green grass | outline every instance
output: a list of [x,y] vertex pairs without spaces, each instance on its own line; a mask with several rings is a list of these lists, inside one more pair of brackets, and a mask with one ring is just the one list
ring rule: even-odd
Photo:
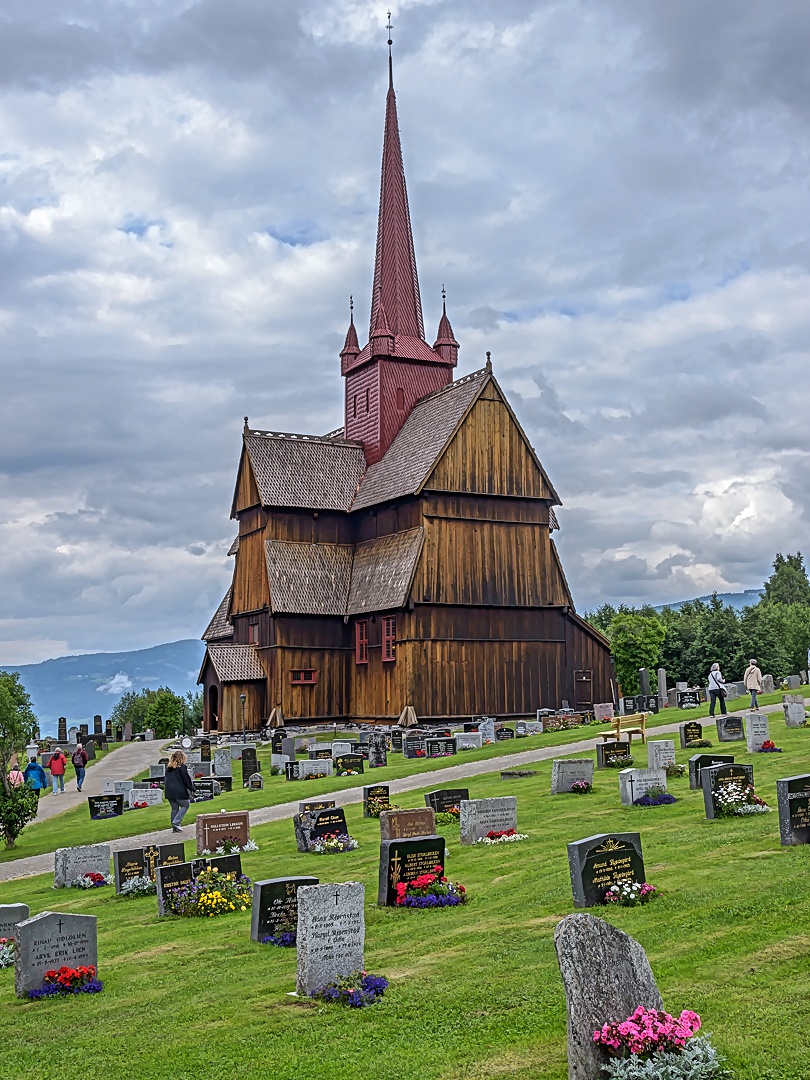
[[[346,1010],[287,997],[295,982],[295,952],[251,944],[248,913],[204,921],[157,920],[155,899],[117,900],[111,891],[54,894],[49,875],[0,885],[0,902],[25,901],[34,913],[50,908],[98,916],[100,972],[106,991],[97,997],[25,1004],[14,997],[12,972],[0,972],[0,1061],[3,1077],[68,1080],[120,1073],[194,1080],[216,1076],[281,1080],[474,1080],[565,1079],[565,1005],[551,937],[557,921],[572,910],[565,844],[597,832],[638,830],[642,837],[648,879],[664,891],[649,907],[598,912],[643,943],[670,1012],[694,1007],[741,1079],[748,1080],[806,1080],[810,1072],[810,910],[807,899],[810,847],[780,849],[777,814],[706,822],[701,793],[689,791],[687,779],[669,781],[676,805],[646,810],[619,806],[617,773],[599,770],[591,796],[549,796],[551,763],[542,762],[535,777],[508,782],[491,773],[468,781],[472,797],[517,794],[520,827],[531,839],[505,848],[461,849],[456,829],[443,829],[449,841],[448,874],[468,886],[472,899],[467,908],[420,912],[375,908],[379,823],[362,819],[360,806],[347,808],[348,825],[361,844],[356,852],[324,858],[297,853],[289,820],[254,829],[261,850],[242,858],[251,878],[314,873],[324,881],[358,880],[366,885],[366,967],[392,980],[383,1002],[367,1011]],[[728,744],[738,761],[753,762],[758,791],[775,807],[775,778],[809,770],[810,730],[789,730],[774,716],[771,731],[783,755],[747,755],[744,743]],[[423,805],[422,791],[396,797],[403,806]],[[314,789],[280,782],[286,797]]]

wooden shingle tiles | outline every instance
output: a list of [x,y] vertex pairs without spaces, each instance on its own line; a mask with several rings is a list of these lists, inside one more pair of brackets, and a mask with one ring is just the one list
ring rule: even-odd
[[281,507],[348,511],[365,468],[365,458],[361,447],[357,444],[310,436],[296,436],[277,433],[250,431],[243,439],[256,480],[262,505],[268,508]]
[[202,636],[202,641],[211,642],[230,639],[233,635],[233,627],[229,620],[228,615],[232,593],[233,589],[229,588]]

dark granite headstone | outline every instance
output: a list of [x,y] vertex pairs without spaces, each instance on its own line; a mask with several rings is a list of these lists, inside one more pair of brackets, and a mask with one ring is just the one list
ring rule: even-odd
[[102,724],[102,719],[101,715],[96,714],[93,718],[94,728],[94,734],[101,735],[103,731]]
[[639,833],[616,833],[595,835],[567,845],[573,898],[575,907],[590,907],[603,904],[605,894],[610,887],[630,882],[642,884],[646,881]]
[[273,730],[271,737],[271,753],[276,754],[281,754],[285,751],[282,750],[282,742],[286,737],[286,730],[283,728],[277,728]]
[[631,752],[630,744],[628,742],[612,740],[596,744],[596,763],[597,769],[603,769],[608,767],[608,763],[615,760],[627,757]]
[[320,800],[299,801],[299,812],[300,814],[334,808],[336,804],[334,800],[324,799]]
[[334,760],[334,772],[336,776],[355,774],[362,774],[364,771],[364,758],[359,754],[343,754],[338,756]]
[[320,746],[310,747],[308,754],[309,760],[331,760],[332,756],[331,746],[327,746],[319,745]]
[[156,881],[158,912],[159,917],[167,914],[166,905],[166,894],[169,890],[182,888],[192,883],[195,876],[191,861],[163,866],[158,866],[156,873]]
[[167,865],[171,865],[184,862],[185,860],[184,842],[177,842],[158,846],[158,865],[162,866]]
[[688,744],[692,742],[703,740],[703,725],[697,721],[689,721],[679,725],[680,745],[682,749],[687,748]]
[[313,812],[313,827],[312,834],[315,839],[338,833],[346,834],[348,830],[345,817],[345,813],[342,806]]
[[695,790],[702,790],[701,775],[701,770],[712,765],[723,764],[732,764],[735,758],[731,755],[705,753],[693,755],[689,760],[689,777],[690,789]]
[[701,768],[701,785],[703,790],[706,818],[711,821],[718,816],[714,795],[725,787],[735,787],[741,784],[746,785],[753,785],[753,766],[734,763],[736,764],[705,766]]
[[112,721],[109,718],[105,723],[105,739],[112,741],[113,739]]
[[390,789],[388,785],[378,785],[365,786],[363,789],[363,814],[364,818],[368,818],[372,816],[369,812],[368,807],[368,803],[371,798],[374,802],[384,810],[388,809],[390,805]]
[[453,755],[457,753],[457,748],[456,739],[452,737],[427,737],[424,741],[424,746],[427,758],[434,758]]
[[287,760],[284,762],[285,776],[285,781],[295,781],[299,780],[298,764],[297,760]]
[[278,878],[261,880],[253,882],[253,900],[251,918],[251,940],[260,943],[263,937],[277,935],[286,931],[294,931],[297,926],[297,889],[303,885],[319,885],[319,878],[300,876],[298,877]]
[[368,756],[369,768],[387,767],[387,737],[385,733],[376,731],[370,733],[368,742],[369,758]]
[[66,717],[58,717],[58,732],[57,739],[60,744],[68,742],[67,725]]
[[214,780],[195,780],[193,782],[194,795],[191,801],[196,803],[198,802],[209,801],[214,798]]
[[211,762],[212,758],[211,743],[209,739],[201,739],[199,744],[200,756],[200,762]]
[[677,692],[676,697],[677,703],[677,707],[681,709],[687,709],[699,707],[701,703],[701,695],[699,690],[688,690]]
[[469,799],[469,789],[438,789],[425,794],[425,804],[437,813],[447,812],[454,807],[458,807],[461,801]]
[[124,739],[124,728],[119,724],[116,728],[115,741],[121,743]]
[[507,727],[504,727],[496,729],[495,734],[496,741],[506,741],[515,738],[515,731],[511,728]]
[[88,803],[91,820],[99,820],[121,816],[124,812],[124,795],[120,794],[114,795],[88,796]]
[[424,873],[431,873],[436,866],[444,867],[445,857],[445,841],[443,837],[435,835],[408,839],[382,840],[380,847],[378,905],[391,906],[396,904],[396,885],[400,882],[410,882]]
[[89,734],[89,726],[86,722],[79,725],[80,741],[86,738]]
[[405,736],[403,742],[403,756],[407,759],[413,759],[424,755],[425,746],[423,736]]
[[745,741],[745,734],[742,716],[738,714],[728,714],[725,716],[720,715],[715,717],[715,721],[718,739],[720,742],[741,741]]
[[795,776],[776,780],[781,846],[787,846],[810,844],[810,774],[802,774]]
[[[242,875],[241,856],[239,853],[225,855],[217,855],[201,860],[195,860],[192,864],[195,868],[195,873],[199,874],[201,869],[209,868],[224,876],[230,876],[236,878]],[[201,867],[199,863],[203,864]]]
[[142,848],[134,848],[136,849],[113,851],[113,863],[116,894],[120,894],[122,885],[127,881],[135,878],[147,876],[145,856]]
[[392,731],[391,736],[392,752],[401,753],[403,749],[403,732],[396,729]]

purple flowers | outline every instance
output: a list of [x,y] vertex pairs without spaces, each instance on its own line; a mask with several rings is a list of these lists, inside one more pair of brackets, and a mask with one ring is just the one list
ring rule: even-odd
[[353,1008],[365,1007],[374,1004],[383,994],[389,985],[388,980],[383,977],[358,971],[337,981],[318,988],[311,993],[310,997],[328,1002],[340,1003]]
[[464,899],[456,895],[440,895],[430,894],[425,896],[406,896],[402,899],[401,903],[398,901],[399,906],[407,906],[417,908],[431,908],[449,906],[456,906],[464,903]]
[[70,994],[97,993],[103,991],[103,983],[97,979],[93,979],[79,986],[66,987],[57,983],[51,983],[28,991],[28,998],[32,1000],[37,1000],[49,997]]
[[677,801],[674,796],[666,792],[662,792],[654,794],[651,792],[633,801],[634,806],[648,807],[673,804]]
[[292,947],[296,946],[297,940],[297,933],[294,929],[293,931],[284,931],[275,935],[266,935],[261,939],[261,943],[265,945],[270,945],[280,947]]

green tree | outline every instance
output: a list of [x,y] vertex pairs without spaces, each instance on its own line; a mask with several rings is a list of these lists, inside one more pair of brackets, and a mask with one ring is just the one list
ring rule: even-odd
[[722,604],[715,592],[708,604],[702,602],[700,615],[695,621],[695,635],[686,652],[686,668],[689,674],[689,681],[697,685],[705,684],[711,664],[719,661],[723,676],[731,679],[731,673],[726,677],[726,672],[732,672],[739,652],[741,641],[740,621],[736,610]]
[[610,603],[606,603],[593,612],[585,612],[584,617],[590,624],[604,634],[607,634],[611,622],[617,613],[615,608]]
[[203,694],[201,689],[195,692],[189,691],[185,694],[186,710],[186,722],[190,730],[201,727],[203,715]]
[[773,563],[773,573],[764,584],[764,599],[769,602],[789,605],[796,604],[810,605],[810,585],[801,552],[790,554],[784,557],[778,552]]
[[15,789],[8,781],[9,764],[14,753],[23,754],[26,744],[38,734],[39,727],[29,696],[24,687],[17,672],[0,672],[0,833],[7,848],[13,848],[24,827],[36,814],[38,801],[36,792],[26,786]]
[[133,733],[143,731],[147,728],[146,717],[146,711],[150,700],[149,695],[155,691],[146,689],[138,693],[131,691],[126,691],[112,709],[110,719],[114,730],[119,724],[123,728],[127,722],[131,724]]
[[170,738],[182,729],[184,700],[167,688],[163,687],[154,692],[146,710],[147,727],[153,729],[157,738],[162,739]]
[[610,640],[615,661],[617,677],[625,694],[637,693],[639,689],[639,669],[645,667],[653,670],[658,664],[662,644],[666,636],[665,625],[654,611],[645,613],[625,609],[618,611],[612,620],[607,635]]
[[791,673],[791,659],[788,644],[788,605],[761,602],[755,605],[745,608],[740,619],[740,646],[737,653],[736,668],[741,676],[750,658],[755,658],[763,673],[770,673],[776,678],[781,678]]

